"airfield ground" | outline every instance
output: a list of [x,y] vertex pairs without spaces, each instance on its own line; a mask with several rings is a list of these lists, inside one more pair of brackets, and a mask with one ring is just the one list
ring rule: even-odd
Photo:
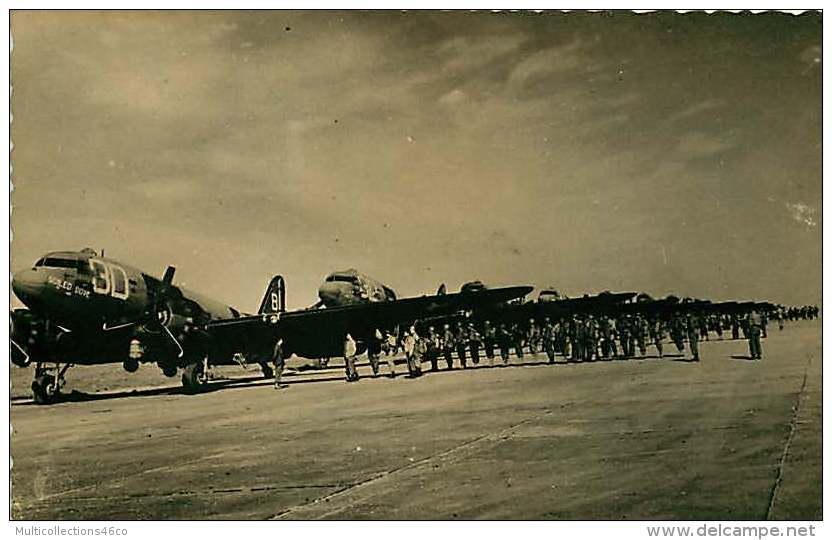
[[[524,366],[483,368],[426,375],[419,379],[362,378],[356,385],[343,382],[341,370],[292,374],[288,390],[274,391],[269,383],[239,369],[234,381],[202,395],[182,396],[175,383],[147,367],[131,377],[116,366],[75,369],[68,374],[71,382],[90,394],[74,394],[73,401],[41,408],[15,396],[26,395],[31,373],[13,369],[12,442],[13,517],[19,519],[704,519],[821,519],[821,327],[818,321],[791,324],[781,333],[774,326],[764,344],[764,361],[750,361],[745,341],[713,341],[703,344],[700,364],[676,357],[547,366],[543,357],[526,357]],[[123,390],[125,385],[159,385],[133,392]]]

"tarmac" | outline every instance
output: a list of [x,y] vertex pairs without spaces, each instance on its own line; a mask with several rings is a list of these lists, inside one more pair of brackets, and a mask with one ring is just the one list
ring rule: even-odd
[[676,519],[821,519],[821,324],[815,321],[792,323],[781,332],[772,324],[761,361],[750,361],[746,341],[708,341],[701,345],[702,362],[688,362],[682,356],[546,365],[543,355],[511,358],[511,366],[430,373],[418,379],[371,377],[365,364],[358,383],[345,383],[341,369],[296,373],[286,378],[289,388],[280,391],[250,373],[213,385],[213,391],[193,396],[183,395],[172,381],[135,391],[119,389],[73,394],[68,402],[43,407],[15,397],[12,407],[12,518],[39,520],[66,519]]

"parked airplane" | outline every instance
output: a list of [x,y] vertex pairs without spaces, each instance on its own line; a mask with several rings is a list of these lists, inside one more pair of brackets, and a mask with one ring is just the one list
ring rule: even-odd
[[[136,268],[101,256],[89,249],[50,253],[38,260],[33,267],[14,274],[12,289],[27,309],[14,310],[11,315],[11,361],[19,366],[36,365],[32,389],[36,403],[49,403],[59,394],[70,365],[122,363],[125,370],[134,372],[141,362],[156,362],[166,376],[173,377],[182,369],[182,384],[189,392],[198,390],[206,384],[210,365],[231,365],[243,359],[260,364],[266,377],[271,376],[270,362],[277,339],[284,339],[284,357],[294,354],[310,358],[340,356],[347,331],[359,340],[367,340],[376,328],[384,329],[430,316],[441,316],[522,297],[530,292],[532,287],[514,287],[397,300],[392,290],[354,271],[333,273],[319,289],[322,308],[285,312],[285,281],[278,275],[271,280],[256,316],[248,314],[173,284],[175,268],[170,265],[161,280]],[[349,275],[356,279],[349,283],[335,278]]]

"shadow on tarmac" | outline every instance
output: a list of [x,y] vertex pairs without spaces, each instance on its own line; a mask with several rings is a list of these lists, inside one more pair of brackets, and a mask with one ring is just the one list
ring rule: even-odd
[[[545,358],[538,361],[525,361],[521,363],[503,363],[502,358],[496,357],[493,364],[486,359],[478,364],[469,363],[464,369],[457,362],[451,370],[440,364],[439,370],[423,369],[423,375],[444,373],[450,371],[460,371],[505,368],[520,368],[546,366],[566,366],[570,365],[620,362],[636,360],[667,360],[679,362],[694,362],[681,354],[664,354],[662,358],[656,355],[608,358],[580,361],[558,357],[556,361],[551,363]],[[91,393],[74,390],[70,393],[61,395],[53,404],[91,402],[134,397],[173,396],[190,394],[182,386],[166,386],[146,389],[132,389]],[[288,386],[313,383],[344,381],[344,375],[340,373],[344,367],[340,365],[314,370],[306,368],[284,374],[283,382]],[[273,379],[259,375],[253,376],[214,380],[209,382],[199,394],[209,393],[228,388],[249,388],[273,385]],[[361,379],[372,379],[391,378],[385,371],[386,362],[382,359],[379,375],[363,375]],[[20,406],[35,405],[31,399],[12,399],[12,406]],[[313,373],[329,375],[304,378],[299,378]],[[412,378],[405,372],[398,374],[396,378]],[[733,358],[751,360],[746,356],[731,356]],[[356,365],[370,367],[369,362],[361,362]],[[395,365],[403,365],[407,361],[397,360]]]

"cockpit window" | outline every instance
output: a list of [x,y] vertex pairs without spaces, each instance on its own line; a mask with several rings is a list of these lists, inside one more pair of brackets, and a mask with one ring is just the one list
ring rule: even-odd
[[42,266],[46,267],[59,268],[66,268],[77,269],[78,265],[78,261],[75,259],[71,259],[55,257],[46,257],[41,259],[36,263],[36,267]]
[[357,279],[353,276],[341,275],[336,275],[334,274],[327,277],[326,282],[340,282],[355,283]]

